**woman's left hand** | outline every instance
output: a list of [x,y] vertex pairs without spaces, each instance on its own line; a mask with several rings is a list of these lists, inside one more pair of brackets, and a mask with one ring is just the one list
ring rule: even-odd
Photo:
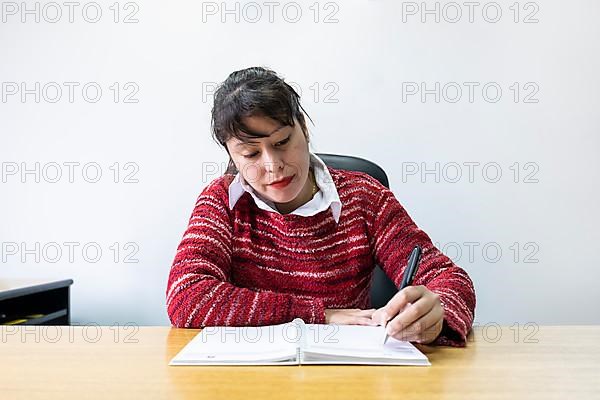
[[387,321],[387,334],[398,340],[415,342],[425,344],[433,342],[440,335],[443,325],[444,311],[440,301],[439,295],[430,291],[424,286],[408,286],[400,291],[383,307],[375,311],[371,316],[372,320],[384,326]]

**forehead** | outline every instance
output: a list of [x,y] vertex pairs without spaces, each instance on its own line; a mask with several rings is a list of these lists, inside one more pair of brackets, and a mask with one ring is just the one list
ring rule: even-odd
[[229,139],[230,143],[234,145],[237,148],[258,143],[262,141],[266,141],[273,135],[283,132],[287,126],[275,120],[268,117],[256,116],[253,116],[242,119],[242,123],[250,132],[255,133],[258,137],[251,136],[241,133],[241,138],[233,136]]
[[265,136],[269,136],[274,133],[278,130],[282,128],[284,125],[277,121],[269,117],[257,116],[250,116],[242,119],[242,122],[250,131],[259,133]]

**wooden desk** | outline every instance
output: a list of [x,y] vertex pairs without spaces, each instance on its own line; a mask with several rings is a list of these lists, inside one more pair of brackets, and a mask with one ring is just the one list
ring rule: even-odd
[[533,337],[526,338],[533,330],[501,328],[476,329],[467,348],[424,348],[432,363],[431,367],[349,366],[225,367],[171,367],[166,364],[198,331],[155,327],[133,327],[1,326],[0,331],[0,398],[5,399],[58,398],[123,398],[266,399],[334,399],[388,399],[394,397],[406,399],[523,399],[590,399],[600,397],[600,326],[562,327],[541,327]]

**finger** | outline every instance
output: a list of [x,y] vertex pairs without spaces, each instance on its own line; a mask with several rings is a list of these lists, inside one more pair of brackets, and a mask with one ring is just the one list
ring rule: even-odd
[[424,344],[428,344],[432,342],[437,339],[441,332],[443,328],[443,322],[444,320],[443,317],[438,321],[431,326],[426,328],[421,337],[416,339],[415,341]]
[[444,313],[442,307],[433,307],[430,312],[418,319],[401,331],[397,333],[394,337],[399,338],[399,340],[412,341],[416,341],[429,339],[432,334],[437,330],[437,324],[442,322]]
[[348,316],[338,323],[338,325],[371,325],[372,323],[371,319],[364,317]]
[[[380,325],[385,326],[388,322],[389,321],[399,313],[391,314],[388,310],[385,306],[381,308],[376,310],[370,317]],[[409,306],[412,303],[408,303]]]
[[373,326],[377,326],[378,324],[377,322],[372,320],[369,318],[360,318],[356,320],[356,324],[358,325]]
[[357,325],[361,324],[376,325],[371,321],[370,314],[375,310],[348,309],[344,309],[342,313],[335,320],[334,324],[345,325]]
[[375,309],[367,309],[365,310],[360,310],[358,313],[359,316],[363,316],[372,317],[370,316],[374,313]]
[[418,335],[411,335],[402,340],[424,344],[430,343],[436,339],[442,329],[443,323],[443,318],[426,328]]
[[436,304],[432,298],[422,297],[414,303],[407,307],[387,324],[387,330],[388,334],[393,336],[404,330],[416,321],[430,312]]
[[371,319],[380,325],[385,326],[390,319],[390,316],[382,309],[381,309],[377,311],[371,316]]
[[[393,320],[398,314],[395,314],[391,315],[384,311],[381,315],[380,319],[377,321],[383,326],[387,326],[389,322]],[[410,306],[411,304],[412,303],[407,303],[407,305],[399,312],[401,313],[405,308]]]
[[394,316],[400,313],[406,307],[408,303],[415,303],[418,299],[422,297],[425,292],[425,286],[408,286],[396,293],[384,307],[386,314],[390,316]]
[[377,321],[375,322],[381,323],[384,310],[383,308],[378,308],[380,309],[376,309],[371,316],[372,320]]

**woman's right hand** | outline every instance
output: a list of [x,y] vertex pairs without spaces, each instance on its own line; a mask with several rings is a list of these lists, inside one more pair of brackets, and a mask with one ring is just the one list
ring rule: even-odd
[[369,309],[365,310],[357,309],[325,309],[326,323],[328,324],[351,325],[361,325],[378,326],[377,322],[371,319],[371,317],[375,309]]

